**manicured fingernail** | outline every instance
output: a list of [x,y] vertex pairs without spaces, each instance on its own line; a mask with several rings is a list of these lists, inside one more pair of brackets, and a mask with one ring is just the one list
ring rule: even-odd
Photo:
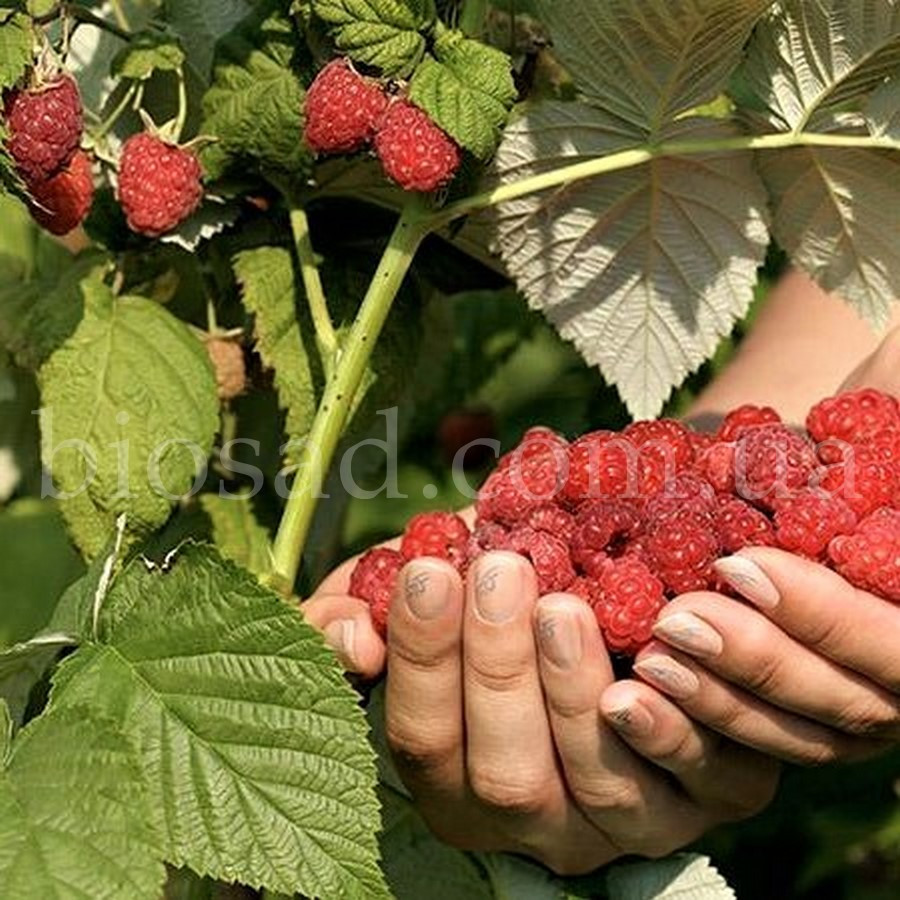
[[698,692],[700,687],[699,679],[693,672],[670,657],[659,655],[651,655],[641,660],[635,664],[634,668],[648,683],[676,699],[688,699]]
[[605,717],[609,724],[619,732],[630,737],[647,737],[652,733],[654,726],[654,721],[650,713],[640,703],[634,703],[628,706],[606,711]]
[[724,642],[719,633],[708,623],[690,612],[677,612],[660,619],[653,628],[653,635],[674,647],[692,655],[707,657],[719,656],[724,648]]
[[501,553],[492,553],[484,556],[478,564],[474,585],[476,611],[481,618],[490,624],[502,624],[511,620],[521,608],[522,596],[524,585],[524,575],[522,563],[514,555]]
[[763,610],[772,610],[777,607],[781,599],[778,589],[761,568],[749,558],[742,556],[731,556],[717,561],[714,565],[715,570],[727,583],[748,600]]
[[571,609],[548,603],[539,608],[537,621],[539,646],[541,651],[550,662],[562,669],[571,669],[578,665],[582,658],[583,649],[580,629],[576,618]]
[[440,567],[423,562],[413,562],[405,569],[403,588],[406,604],[412,615],[420,620],[429,621],[439,618],[447,609],[451,596],[451,584],[447,575]]
[[345,668],[352,668],[355,646],[356,623],[352,620],[340,620],[331,623],[324,629],[323,634],[327,644],[335,651]]

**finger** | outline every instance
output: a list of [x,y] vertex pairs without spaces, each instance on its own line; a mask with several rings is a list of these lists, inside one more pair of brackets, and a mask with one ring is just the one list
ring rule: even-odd
[[650,763],[672,774],[690,797],[703,807],[713,806],[718,813],[728,819],[739,820],[754,815],[769,805],[775,794],[780,766],[775,759],[709,731],[692,720],[679,708],[647,684],[627,679],[610,685],[601,696],[601,709],[606,720],[632,749]]
[[311,625],[322,633],[326,641],[337,654],[345,668],[367,679],[373,679],[379,676],[384,668],[386,653],[385,645],[374,628],[367,604],[363,601],[343,595],[318,595],[300,606],[305,618]]
[[565,772],[567,786],[582,810],[628,852],[641,853],[667,846],[666,841],[672,841],[671,849],[693,840],[711,824],[706,814],[628,748],[601,716],[600,702],[603,692],[615,679],[592,609],[579,598],[561,593],[543,597],[537,604],[535,620],[540,652],[540,671],[555,744]]
[[386,694],[386,732],[399,773],[414,795],[426,801],[435,793],[445,798],[461,795],[464,785],[464,747],[461,651],[463,588],[460,577],[451,565],[437,560],[423,559],[410,563],[401,573],[389,616],[388,667]]
[[886,745],[882,742],[846,735],[775,707],[711,673],[689,658],[659,643],[653,643],[640,654],[633,669],[640,678],[675,701],[681,709],[694,719],[733,740],[790,762],[811,765],[819,765],[839,760],[860,759],[882,750]]
[[778,550],[767,548],[752,548],[718,562],[716,570],[731,586],[800,643],[876,681],[895,693],[900,693],[900,655],[895,651],[900,644],[900,607],[852,586],[839,575],[823,566]]
[[757,611],[717,594],[700,593],[683,596],[674,601],[664,610],[654,628],[655,636],[671,646],[699,660],[705,668],[777,706],[845,732],[888,740],[900,738],[900,697],[800,644]]

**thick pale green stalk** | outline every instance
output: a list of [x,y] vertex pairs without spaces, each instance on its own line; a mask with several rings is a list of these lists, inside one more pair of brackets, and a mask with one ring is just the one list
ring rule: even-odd
[[298,574],[303,551],[315,511],[317,498],[329,470],[365,374],[370,358],[388,315],[421,242],[427,234],[428,214],[420,198],[412,198],[402,213],[351,330],[341,347],[304,451],[275,543],[274,554],[275,572],[279,582],[287,589],[292,588]]
[[463,32],[470,37],[479,38],[483,35],[488,9],[488,0],[465,0],[460,15],[458,25]]

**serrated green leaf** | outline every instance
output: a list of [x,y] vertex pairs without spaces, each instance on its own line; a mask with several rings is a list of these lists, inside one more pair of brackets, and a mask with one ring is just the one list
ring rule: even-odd
[[213,4],[207,0],[164,0],[163,10],[166,23],[179,37],[188,54],[189,63],[204,81],[209,79],[217,43],[243,20],[251,11],[251,3],[246,0],[217,0]]
[[694,854],[679,854],[663,860],[616,866],[611,869],[608,876],[609,900],[735,900],[735,894],[707,857]]
[[72,636],[61,634],[49,634],[24,643],[15,645],[0,652],[0,696],[8,705],[11,716],[18,725],[22,723],[32,689],[44,676],[62,650],[75,645],[75,640]]
[[15,13],[0,24],[0,89],[11,87],[21,78],[32,58],[33,31],[30,18],[23,13]]
[[417,69],[410,86],[410,100],[425,110],[437,124],[460,144],[481,159],[488,159],[495,151],[510,110],[517,97],[517,90],[513,80],[510,57],[500,51],[464,37],[461,32],[451,31],[440,35],[434,46],[434,57],[428,56]]
[[[657,416],[672,388],[703,363],[751,304],[757,268],[764,259],[768,242],[765,191],[748,155],[712,153],[687,157],[658,157],[649,163],[501,205],[497,211],[498,247],[511,273],[533,307],[542,310],[565,338],[572,341],[589,364],[598,364],[607,380],[616,385],[633,415],[641,419]],[[510,180],[635,146],[636,132],[584,104],[550,102],[534,106],[523,119],[508,128],[496,162],[502,180]],[[663,132],[664,140],[711,141],[735,135],[729,122],[684,118]]]
[[50,702],[55,709],[86,704],[97,713],[112,716],[138,747],[149,782],[152,813],[168,861],[223,880],[316,897],[383,897],[386,893],[377,862],[378,807],[374,792],[375,769],[362,712],[336,661],[319,636],[300,616],[254,579],[207,548],[188,546],[178,554],[170,571],[149,571],[139,560],[127,567],[114,583],[101,617],[102,642],[82,648],[59,668]]
[[773,235],[792,258],[827,290],[839,293],[870,321],[881,326],[887,322],[900,280],[900,243],[897,239],[900,202],[900,152],[810,147],[787,150],[777,154],[760,154],[758,165],[774,199]]
[[562,3],[551,0],[540,0],[537,4],[554,40],[554,48],[586,102],[653,136],[679,115],[709,101],[721,92],[739,61],[748,35],[773,0],[572,0]]
[[111,73],[116,77],[143,81],[149,79],[155,71],[178,71],[185,63],[185,54],[178,42],[166,35],[155,32],[146,32],[135,36],[132,40],[114,59],[111,65]]
[[158,900],[165,877],[165,869],[157,855],[156,839],[146,822],[149,816],[146,786],[132,747],[110,722],[90,716],[85,709],[72,708],[39,717],[16,737],[7,765],[0,776],[0,878],[5,896],[46,900],[112,900],[126,896],[135,900]]
[[183,323],[158,304],[140,297],[116,298],[105,284],[95,278],[82,282],[86,315],[75,333],[40,370],[42,457],[62,497],[59,504],[75,541],[87,556],[94,556],[103,548],[119,514],[126,513],[130,532],[139,535],[153,531],[165,522],[178,498],[191,489],[212,448],[220,417],[214,373],[204,348]]
[[782,0],[754,33],[742,71],[742,83],[767,111],[770,122],[779,130],[814,131],[830,126],[835,113],[848,110],[859,110],[862,101],[890,75],[900,70],[900,0],[859,0],[849,3],[844,0]]
[[214,542],[222,555],[256,575],[264,575],[271,572],[273,559],[269,532],[256,520],[252,498],[248,491],[241,494],[224,497],[219,495],[205,494],[200,497],[201,506],[212,521]]
[[288,439],[300,443],[307,434],[316,412],[317,400],[312,364],[298,323],[296,282],[292,255],[286,248],[264,247],[238,253],[233,262],[235,274],[241,287],[244,305],[255,317],[256,347],[265,365],[274,371],[275,383],[282,408],[287,412],[286,427]]
[[336,48],[358,62],[378,67],[387,76],[402,77],[411,73],[425,52],[426,42],[423,34],[434,22],[436,13],[433,0],[312,0],[313,12],[332,27]]
[[302,140],[304,89],[291,64],[298,45],[292,22],[277,11],[265,17],[265,5],[219,44],[217,51],[212,83],[203,100],[204,118],[201,133],[217,138],[216,142],[206,147],[202,155],[205,170],[211,179],[219,178],[232,164],[245,163],[260,169],[298,174],[311,160]]

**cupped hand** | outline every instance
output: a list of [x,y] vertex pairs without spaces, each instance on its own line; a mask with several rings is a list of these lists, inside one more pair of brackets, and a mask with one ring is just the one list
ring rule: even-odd
[[732,739],[787,760],[815,764],[866,757],[900,743],[900,606],[858,589],[826,567],[772,548],[753,548],[717,563],[718,572],[751,606],[713,593],[688,594],[667,605],[654,629],[658,642],[643,650],[635,666],[640,677],[673,699],[689,716]]
[[339,571],[305,607],[307,618],[337,642],[349,666],[373,676],[387,659],[386,731],[399,772],[432,830],[448,843],[468,850],[517,852],[532,856],[563,875],[590,871],[624,854],[662,856],[688,843],[718,823],[751,815],[766,805],[775,791],[779,767],[773,760],[703,729],[654,689],[636,682],[617,684],[591,609],[577,597],[563,594],[539,597],[533,570],[522,557],[497,552],[478,559],[464,584],[453,568],[436,560],[416,560],[404,570],[391,612],[387,647],[376,637],[363,604],[346,597],[346,570]]

